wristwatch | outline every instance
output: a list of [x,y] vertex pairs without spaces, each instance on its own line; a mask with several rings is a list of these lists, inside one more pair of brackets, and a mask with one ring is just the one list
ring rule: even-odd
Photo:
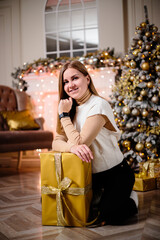
[[59,115],[59,119],[66,117],[70,116],[69,115],[67,112],[63,112]]

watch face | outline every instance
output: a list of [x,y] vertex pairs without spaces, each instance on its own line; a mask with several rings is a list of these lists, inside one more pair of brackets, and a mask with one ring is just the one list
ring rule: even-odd
[[64,117],[68,117],[70,115],[66,112],[63,112],[63,113],[59,115],[59,117],[60,119]]

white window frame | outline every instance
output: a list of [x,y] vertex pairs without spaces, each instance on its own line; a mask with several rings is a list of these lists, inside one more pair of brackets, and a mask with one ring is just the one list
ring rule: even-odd
[[[45,18],[46,20],[46,15],[52,13],[52,14],[55,13],[56,17],[56,31],[47,32],[45,26],[45,56],[48,57],[50,56],[48,55],[57,55],[57,58],[61,57],[60,54],[62,54],[69,53],[71,58],[72,58],[74,53],[79,52],[83,52],[82,56],[87,54],[89,52],[94,52],[99,49],[98,29],[98,12],[97,15],[97,26],[95,27],[86,27],[85,24],[85,10],[88,9],[96,9],[97,12],[97,0],[95,6],[85,6],[84,2],[85,1],[81,0],[81,3],[82,7],[73,9],[71,7],[71,0],[69,0],[69,9],[65,10],[60,10],[58,9],[60,4],[62,0],[58,0],[58,2],[55,10],[45,12]],[[74,49],[73,50],[72,31],[75,31],[75,29],[72,29],[72,18],[71,20],[72,13],[73,11],[77,11],[78,10],[83,10],[83,20],[84,24],[83,28],[78,28],[78,31],[82,30],[84,33],[84,48]],[[91,30],[93,29],[97,29],[97,36],[98,42],[97,47],[89,48],[87,48],[86,37],[85,30]],[[58,13],[63,13],[65,12],[69,12],[70,24],[70,28],[63,31],[61,29],[59,32],[58,27]],[[60,50],[59,47],[59,33],[65,32],[69,32],[69,30],[71,34],[70,37],[70,49],[66,50]],[[47,40],[47,34],[56,34],[56,45],[57,51],[51,51],[47,52],[47,43],[46,38]],[[46,3],[47,5],[47,0]]]

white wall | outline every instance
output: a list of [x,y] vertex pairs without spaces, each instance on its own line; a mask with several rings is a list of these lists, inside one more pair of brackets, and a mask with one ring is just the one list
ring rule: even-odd
[[11,76],[11,71],[21,63],[21,53],[20,32],[20,21],[19,4],[19,0],[6,0],[4,1],[0,1],[0,74],[0,84],[6,85],[10,86],[12,81]]
[[22,52],[22,63],[27,62],[33,62],[33,61],[44,57],[45,48],[44,50],[45,45],[44,42],[44,9],[46,1],[47,0],[20,0],[21,18],[21,32]]
[[22,67],[24,62],[30,63],[40,58],[44,57],[45,48],[44,39],[44,7],[47,0],[1,0],[0,3],[0,74],[1,72],[0,80],[0,84],[2,85],[12,86],[12,81],[11,72],[14,72],[16,67]]
[[98,10],[99,30],[99,43],[100,49],[104,49],[108,47],[113,48],[114,48],[116,52],[121,53],[119,52],[123,53],[124,51],[124,38],[123,19],[123,1],[121,0],[99,0],[98,3]]

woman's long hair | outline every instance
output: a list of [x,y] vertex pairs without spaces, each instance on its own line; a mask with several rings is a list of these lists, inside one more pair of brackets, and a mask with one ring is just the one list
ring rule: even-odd
[[[64,90],[64,85],[63,76],[65,71],[69,68],[73,68],[77,70],[83,74],[84,76],[88,76],[90,80],[90,82],[88,86],[89,89],[92,94],[99,96],[98,92],[97,91],[94,86],[93,82],[90,75],[89,74],[85,66],[79,61],[75,60],[75,61],[68,62],[64,64],[60,71],[59,80],[59,95],[58,104],[62,98],[63,99],[69,98],[69,97]],[[69,114],[72,121],[75,115],[76,109],[76,102],[73,98],[73,102],[71,110]],[[57,133],[62,133],[62,127],[59,118],[59,113],[57,116]]]

